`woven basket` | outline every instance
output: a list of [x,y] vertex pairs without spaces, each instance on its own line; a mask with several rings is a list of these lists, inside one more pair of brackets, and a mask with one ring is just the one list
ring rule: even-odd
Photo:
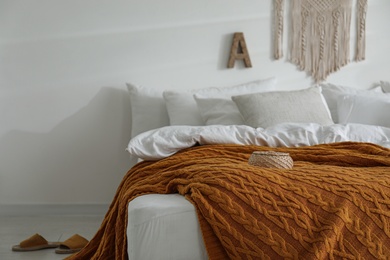
[[251,165],[269,168],[276,168],[291,169],[293,166],[293,161],[289,153],[285,153],[269,151],[256,151],[251,154],[248,163]]

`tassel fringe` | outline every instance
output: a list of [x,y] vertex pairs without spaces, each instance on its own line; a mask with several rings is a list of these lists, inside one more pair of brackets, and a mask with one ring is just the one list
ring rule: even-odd
[[[297,65],[300,70],[304,70],[312,76],[317,83],[326,79],[328,75],[339,70],[350,62],[350,34],[352,7],[352,0],[292,0],[291,7],[291,33],[289,36],[290,43],[289,50],[291,62]],[[365,26],[367,7],[367,0],[358,0],[357,13],[357,44],[355,58],[357,62],[365,59]],[[284,0],[274,0],[275,18],[275,47],[274,56],[276,60],[283,56],[282,45]]]

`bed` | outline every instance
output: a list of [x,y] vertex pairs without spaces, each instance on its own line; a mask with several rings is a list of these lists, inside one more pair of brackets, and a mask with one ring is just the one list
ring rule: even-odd
[[[133,135],[126,150],[140,160],[125,176],[98,232],[84,249],[69,259],[328,259],[337,258],[388,259],[390,251],[390,117],[383,111],[389,111],[390,96],[380,87],[363,90],[328,84],[295,91],[275,91],[276,79],[270,78],[227,88],[212,88],[185,92],[161,91],[128,84],[132,105]],[[265,168],[248,164],[249,158],[254,151],[270,151],[288,153],[294,161],[293,169]]]

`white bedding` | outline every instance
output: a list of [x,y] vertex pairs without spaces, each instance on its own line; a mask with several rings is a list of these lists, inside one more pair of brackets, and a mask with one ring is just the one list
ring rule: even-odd
[[138,197],[129,203],[128,212],[127,240],[129,260],[150,259],[154,259],[167,260],[180,259],[193,260],[208,259],[197,218],[194,206],[182,196],[178,194],[150,194]]
[[328,126],[322,126],[318,124],[309,123],[303,124],[283,123],[267,128],[253,128],[249,126],[241,125],[224,126],[220,125],[202,126],[168,126],[145,132],[131,139],[127,148],[130,154],[144,160],[158,160],[169,156],[185,148],[191,147],[197,144],[203,145],[210,144],[232,144],[255,145],[275,147],[294,147],[346,141],[369,142],[390,148],[390,128],[378,126],[359,124],[336,124]]
[[[204,93],[196,91],[165,93],[161,90],[129,85],[132,111],[132,138],[128,144],[127,151],[141,160],[159,160],[174,154],[183,149],[197,145],[220,144],[235,144],[277,147],[294,147],[346,141],[369,142],[390,148],[390,128],[384,126],[383,118],[388,119],[387,110],[365,111],[365,116],[357,113],[358,121],[352,118],[342,121],[346,124],[339,124],[338,116],[352,111],[343,101],[339,107],[338,100],[346,95],[360,95],[366,97],[389,97],[382,90],[383,86],[368,90],[363,90],[330,84],[321,84],[322,99],[310,107],[307,103],[301,104],[302,98],[298,97],[298,102],[293,102],[290,107],[299,109],[295,114],[301,112],[303,107],[314,113],[318,112],[317,106],[324,104],[330,112],[333,124],[297,123],[288,123],[276,124],[280,121],[271,122],[268,128],[252,128],[230,96],[252,93],[248,88],[261,92],[274,91],[276,79],[274,78],[217,90],[218,94],[214,95],[215,90],[206,88]],[[129,259],[207,259],[206,253],[195,210],[192,204],[179,194],[163,195],[154,194],[140,196],[129,203],[127,234]],[[250,105],[248,111],[255,114],[256,119],[270,119],[282,115],[284,111],[268,111],[258,108],[253,111]],[[311,120],[295,120],[289,116],[280,122],[314,122]],[[376,125],[366,125],[372,122],[373,116],[381,120],[374,121]],[[277,94],[291,96],[292,92],[284,92]],[[260,122],[255,127],[268,125]],[[187,126],[200,124],[205,126]],[[368,106],[360,104],[363,109]],[[378,103],[371,99],[367,101]]]
[[[168,126],[145,132],[131,139],[127,148],[131,155],[136,156],[144,160],[158,160],[169,156],[181,150],[198,144],[202,145],[213,144],[249,144],[276,147],[295,147],[345,141],[370,142],[390,148],[390,128],[378,126],[358,124],[337,124],[326,126],[311,123],[301,124],[283,123],[266,129],[240,125],[224,126],[220,125],[202,126]],[[179,194],[164,195],[154,194],[140,196],[129,203],[127,234],[129,259],[207,259],[207,256],[195,210],[192,204]]]

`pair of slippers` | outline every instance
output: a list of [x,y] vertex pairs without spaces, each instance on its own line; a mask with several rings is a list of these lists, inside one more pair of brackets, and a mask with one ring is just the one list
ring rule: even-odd
[[32,251],[44,249],[55,248],[55,253],[60,254],[70,254],[75,253],[81,250],[89,241],[80,235],[76,234],[71,237],[63,242],[49,242],[39,234],[35,234],[29,238],[20,242],[20,244],[12,247],[12,251],[24,252],[28,251]]

